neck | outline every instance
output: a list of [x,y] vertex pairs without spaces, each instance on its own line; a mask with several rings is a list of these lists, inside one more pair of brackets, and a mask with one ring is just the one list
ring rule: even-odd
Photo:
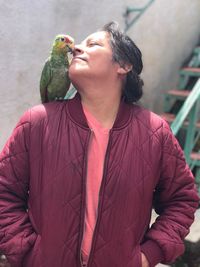
[[103,127],[111,129],[113,125],[117,115],[120,103],[121,97],[121,89],[119,88],[110,88],[112,87],[103,88],[102,85],[98,88],[99,87],[95,84],[92,88],[88,87],[86,87],[88,88],[83,90],[79,90],[79,92],[81,96],[82,105],[100,122]]

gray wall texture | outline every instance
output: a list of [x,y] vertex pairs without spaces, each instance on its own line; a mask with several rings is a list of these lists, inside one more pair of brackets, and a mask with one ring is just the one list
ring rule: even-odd
[[[118,21],[122,29],[125,28],[123,14],[127,6],[136,7],[144,5],[149,0],[119,0],[115,1],[111,0],[84,0],[80,1],[76,0],[72,1],[66,0],[42,0],[38,1],[26,0],[0,0],[0,73],[1,77],[0,96],[0,150],[12,131],[16,123],[25,110],[32,106],[40,103],[39,94],[39,83],[41,71],[45,61],[48,56],[55,35],[59,33],[66,33],[72,35],[78,43],[89,34],[95,31],[110,20],[114,20]],[[198,42],[200,33],[200,0],[155,0],[154,2],[135,25],[127,32],[143,52],[144,70],[142,76],[145,82],[143,104],[147,107],[159,113],[162,108],[162,94],[167,89],[175,86],[178,79],[178,70]]]

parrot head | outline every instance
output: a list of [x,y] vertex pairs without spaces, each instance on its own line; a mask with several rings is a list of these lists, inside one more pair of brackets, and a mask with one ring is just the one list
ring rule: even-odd
[[70,52],[72,53],[74,49],[74,40],[71,36],[62,34],[58,34],[60,35],[57,35],[54,41],[53,46],[53,50],[56,50],[62,52]]

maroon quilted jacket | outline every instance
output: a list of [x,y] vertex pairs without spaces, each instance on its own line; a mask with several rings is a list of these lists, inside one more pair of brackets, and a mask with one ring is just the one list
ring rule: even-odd
[[[91,131],[88,127],[82,109],[80,99],[77,97],[71,101],[57,102],[37,106],[26,112],[18,124],[3,150],[0,157],[0,250],[6,254],[12,267],[81,267],[80,247],[83,234],[86,188],[87,154]],[[183,153],[165,121],[154,114],[135,105],[128,105],[122,102],[114,126],[111,131],[105,161],[103,178],[99,196],[98,217],[95,229],[88,267],[141,267],[141,250],[147,256],[151,267],[161,261],[165,263],[173,261],[184,249],[182,240],[188,232],[189,227],[193,221],[193,215],[198,203],[198,199],[194,185],[194,179],[183,157]],[[152,204],[160,215],[154,224],[149,228]]]

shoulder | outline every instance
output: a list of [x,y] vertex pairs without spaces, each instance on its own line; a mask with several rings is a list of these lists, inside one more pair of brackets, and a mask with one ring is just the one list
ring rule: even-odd
[[162,117],[155,113],[138,105],[133,105],[132,111],[133,113],[133,120],[134,120],[139,124],[145,128],[153,132],[160,130],[165,131],[171,131],[170,128],[169,124]]
[[66,107],[68,101],[57,101],[53,102],[42,104],[37,105],[31,108],[24,113],[20,119],[18,125],[26,123],[32,124],[30,125],[34,126],[40,124],[43,122],[47,121],[49,122],[54,121],[58,118],[59,118],[61,114],[65,113]]
[[134,118],[136,123],[133,125],[137,125],[137,130],[140,135],[141,136],[145,139],[149,138],[153,138],[157,140],[162,146],[164,150],[162,151],[177,158],[184,159],[183,151],[182,150],[177,139],[176,138],[173,133],[168,122],[158,115],[153,112],[146,109],[138,106],[134,106],[133,109],[133,119],[134,121]]
[[168,122],[158,115],[153,112],[143,108],[135,105],[133,108],[133,114],[132,118],[133,123],[132,124],[132,128],[139,137],[141,141],[142,144],[147,142],[149,139],[149,145],[150,143],[153,147],[156,143],[157,144],[162,148],[162,153],[168,155],[166,158],[177,159],[184,161],[184,154],[182,149],[177,139],[174,135],[172,131]]

